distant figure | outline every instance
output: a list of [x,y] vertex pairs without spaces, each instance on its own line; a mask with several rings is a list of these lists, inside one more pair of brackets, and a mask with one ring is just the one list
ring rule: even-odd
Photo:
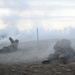
[[16,51],[18,50],[18,46],[19,40],[15,39],[17,40],[13,40],[10,36],[9,39],[11,43],[9,46],[3,47],[4,48],[0,49],[0,53],[4,53]]
[[55,51],[54,54],[50,54],[48,58],[41,63],[45,64],[49,63],[54,60],[58,60],[62,61],[62,63],[66,64],[67,63],[69,58],[71,58],[75,56],[75,52],[71,46],[71,41],[66,39],[61,39],[63,40],[57,41],[57,43],[53,46],[55,47],[53,47]]
[[11,45],[7,47],[10,47],[8,48],[14,47],[12,48],[18,49],[18,46],[19,40],[17,39],[14,41],[10,36],[9,39],[11,43]]

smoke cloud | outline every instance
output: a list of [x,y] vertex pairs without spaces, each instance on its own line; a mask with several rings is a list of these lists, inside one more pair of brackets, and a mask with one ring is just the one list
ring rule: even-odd
[[53,31],[47,31],[41,28],[38,28],[39,38],[39,44],[37,41],[37,35],[36,28],[28,31],[19,31],[17,27],[15,26],[11,26],[13,25],[9,26],[5,29],[1,30],[0,31],[0,40],[1,40],[0,44],[0,48],[2,48],[2,47],[10,45],[10,40],[9,42],[8,38],[11,37],[14,39],[19,39],[20,43],[19,41],[19,50],[11,53],[0,54],[0,63],[6,63],[10,62],[8,63],[22,62],[29,63],[27,62],[37,61],[41,61],[46,58],[47,58],[49,54],[53,53],[54,51],[53,47],[57,40],[65,38],[68,39],[70,39],[72,43],[72,47],[74,48],[74,43],[75,45],[74,38],[73,34],[75,30],[72,28],[71,27],[68,35],[68,33]]

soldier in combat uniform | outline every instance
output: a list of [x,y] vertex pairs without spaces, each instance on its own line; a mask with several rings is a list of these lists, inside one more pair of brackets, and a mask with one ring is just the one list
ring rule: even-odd
[[11,52],[16,51],[18,50],[18,46],[19,40],[18,39],[14,40],[10,37],[9,38],[9,39],[11,43],[9,46],[3,47],[4,48],[0,49],[0,53],[7,53]]
[[42,64],[46,64],[49,63],[54,60],[58,60],[62,61],[63,64],[66,64],[71,57],[72,59],[75,55],[75,52],[71,46],[71,41],[66,39],[61,39],[63,40],[57,41],[57,43],[53,46],[55,47],[53,47],[55,51],[54,54],[50,54],[46,60],[42,61]]

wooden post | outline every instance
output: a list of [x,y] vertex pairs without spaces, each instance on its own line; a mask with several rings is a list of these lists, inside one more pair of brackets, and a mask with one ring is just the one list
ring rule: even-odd
[[37,44],[39,47],[39,34],[38,27],[36,31],[37,31]]

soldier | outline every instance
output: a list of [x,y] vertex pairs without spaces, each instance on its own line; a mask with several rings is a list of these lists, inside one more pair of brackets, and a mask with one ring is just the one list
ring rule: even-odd
[[10,36],[9,39],[11,43],[9,46],[5,47],[3,47],[0,51],[0,53],[4,53],[16,51],[18,50],[18,46],[19,40],[16,39],[15,42]]
[[11,43],[11,45],[7,47],[11,48],[9,49],[14,49],[18,50],[18,46],[19,40],[17,39],[14,41],[10,36],[9,39]]
[[53,47],[55,51],[54,54],[50,54],[48,58],[46,59],[48,60],[44,60],[42,63],[44,64],[49,63],[54,60],[59,60],[63,62],[65,65],[67,63],[68,59],[74,57],[75,56],[75,52],[72,48],[71,45],[71,41],[66,39],[62,39],[64,40],[57,41],[57,43],[53,46],[55,47]]

